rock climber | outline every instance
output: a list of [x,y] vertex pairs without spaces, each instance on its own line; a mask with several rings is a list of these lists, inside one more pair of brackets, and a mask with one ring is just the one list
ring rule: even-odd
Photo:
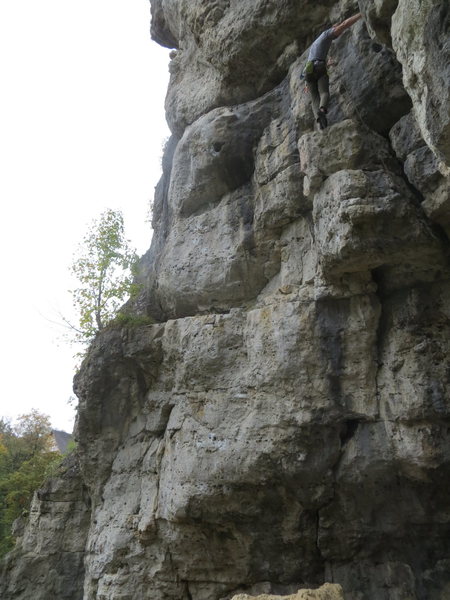
[[351,17],[333,26],[325,31],[312,43],[304,70],[303,75],[307,82],[311,97],[313,111],[315,118],[319,125],[320,129],[324,129],[328,125],[326,116],[329,99],[329,78],[327,72],[327,55],[333,40],[337,39],[341,34],[361,18],[361,14],[357,13]]

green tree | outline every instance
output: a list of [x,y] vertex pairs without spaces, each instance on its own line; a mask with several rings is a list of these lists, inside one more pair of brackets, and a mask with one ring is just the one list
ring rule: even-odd
[[16,423],[13,427],[10,422],[2,418],[0,421],[0,443],[5,451],[0,453],[0,475],[5,472],[11,472],[17,469],[24,461],[28,460],[38,453],[47,452],[51,450],[52,446],[52,441],[51,426],[49,417],[33,409],[30,413],[21,415],[17,419]]
[[33,409],[31,413],[20,416],[14,426],[6,419],[0,419],[0,556],[10,550],[13,544],[11,532],[12,523],[27,510],[31,502],[34,491],[42,484],[49,470],[61,460],[61,455],[54,450],[49,417]]
[[72,273],[80,283],[79,287],[71,290],[74,306],[78,315],[78,326],[70,326],[74,332],[74,341],[88,343],[95,337],[96,333],[102,329],[114,318],[124,301],[135,291],[134,274],[138,258],[134,249],[129,246],[129,240],[125,239],[123,217],[121,212],[108,209],[92,224],[79,247],[78,253],[74,259],[71,268]]

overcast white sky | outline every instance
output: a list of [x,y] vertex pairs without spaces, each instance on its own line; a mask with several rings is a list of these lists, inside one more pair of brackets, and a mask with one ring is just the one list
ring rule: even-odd
[[34,408],[49,415],[55,428],[71,431],[75,412],[67,403],[72,393],[73,349],[60,342],[61,331],[48,320],[57,319],[58,310],[67,315],[71,309],[69,267],[72,257],[90,222],[106,208],[121,209],[125,219],[126,233],[140,254],[146,252],[151,240],[151,228],[146,221],[148,206],[161,172],[162,144],[169,134],[165,121],[163,104],[168,81],[168,51],[150,40],[150,0],[0,0],[0,192],[2,233],[0,237],[1,275],[1,381],[0,416],[15,417]]

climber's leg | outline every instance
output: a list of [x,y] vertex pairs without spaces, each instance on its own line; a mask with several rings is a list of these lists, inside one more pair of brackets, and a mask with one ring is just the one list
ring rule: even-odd
[[308,81],[308,87],[311,97],[312,108],[315,120],[318,116],[320,103],[320,97],[317,80],[311,78]]
[[317,82],[318,91],[320,96],[320,104],[319,102],[320,107],[325,109],[324,113],[328,111],[327,110],[330,95],[329,90],[329,79],[328,74],[324,74]]
[[326,73],[319,78],[317,85],[319,97],[319,107],[316,120],[319,124],[320,129],[325,129],[328,124],[327,120],[326,115],[328,111],[327,108],[329,100],[329,79]]

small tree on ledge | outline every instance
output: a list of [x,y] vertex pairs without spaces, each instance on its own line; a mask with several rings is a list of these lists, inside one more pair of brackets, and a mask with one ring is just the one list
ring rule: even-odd
[[78,326],[74,326],[67,321],[74,334],[74,341],[88,343],[115,317],[119,309],[125,301],[134,291],[133,277],[138,258],[134,249],[129,246],[129,240],[125,239],[123,217],[121,212],[109,209],[102,213],[98,220],[94,220],[82,242],[71,266],[71,272],[78,279],[80,286],[70,291],[73,298],[73,304],[78,314]]

